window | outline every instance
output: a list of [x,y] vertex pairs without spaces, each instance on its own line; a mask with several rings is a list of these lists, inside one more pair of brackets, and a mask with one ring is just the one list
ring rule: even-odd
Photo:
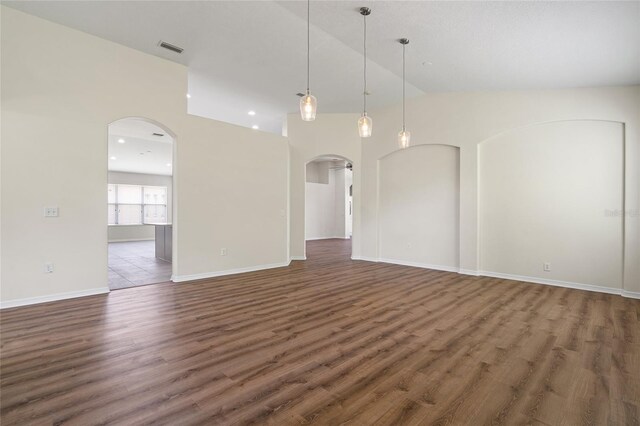
[[148,223],[160,223],[167,222],[167,187],[117,184],[108,184],[108,225],[138,225]]

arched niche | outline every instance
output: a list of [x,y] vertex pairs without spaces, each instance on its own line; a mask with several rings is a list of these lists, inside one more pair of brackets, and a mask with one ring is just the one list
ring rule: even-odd
[[497,273],[537,280],[602,287],[621,288],[623,280],[624,235],[624,124],[619,122],[599,120],[567,120],[532,124],[503,132],[480,143],[478,155],[479,245],[480,270],[492,274]]
[[381,261],[452,271],[457,271],[459,267],[460,199],[460,151],[458,147],[438,144],[423,144],[396,151],[378,159],[378,253]]

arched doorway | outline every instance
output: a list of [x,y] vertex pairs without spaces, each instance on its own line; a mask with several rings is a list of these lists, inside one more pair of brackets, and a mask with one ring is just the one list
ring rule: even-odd
[[336,250],[351,256],[351,239],[353,231],[353,219],[354,215],[353,198],[353,161],[343,156],[329,154],[316,157],[305,164],[305,216],[304,220],[305,242],[305,257],[307,257],[308,245],[311,241],[314,246],[320,246],[320,241],[324,242],[322,247],[329,247],[332,240]]
[[114,290],[170,281],[173,273],[174,251],[173,245],[175,231],[173,225],[176,209],[174,192],[175,150],[175,134],[160,124],[146,118],[130,117],[115,121],[108,126],[107,208],[108,212],[107,230],[108,236],[108,282],[110,290]]

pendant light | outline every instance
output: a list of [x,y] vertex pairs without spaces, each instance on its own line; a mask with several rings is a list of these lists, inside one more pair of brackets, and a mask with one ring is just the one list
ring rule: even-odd
[[405,105],[406,101],[405,90],[406,81],[405,76],[405,50],[406,46],[409,42],[409,39],[405,38],[399,40],[403,47],[403,67],[402,71],[403,85],[403,92],[402,99],[403,97],[402,116],[402,129],[398,135],[398,143],[400,148],[403,149],[409,147],[410,143],[410,132],[406,131],[405,120]]
[[300,109],[302,120],[307,121],[314,121],[316,116],[317,104],[316,98],[310,94],[309,84],[310,76],[310,0],[307,0],[307,86],[306,93],[300,100]]
[[366,105],[367,97],[367,67],[366,44],[366,37],[367,33],[366,24],[366,18],[371,12],[370,8],[364,7],[360,7],[360,13],[364,19],[364,34],[363,41],[364,63],[364,75],[363,82],[364,80],[363,99],[363,113],[358,122],[358,126],[359,136],[362,138],[370,137],[372,133],[372,119],[367,116],[367,109]]

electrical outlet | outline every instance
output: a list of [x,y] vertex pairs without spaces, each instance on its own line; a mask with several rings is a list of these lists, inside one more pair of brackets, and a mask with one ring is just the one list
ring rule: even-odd
[[50,262],[46,262],[44,266],[44,272],[47,273],[53,273],[54,271],[54,264]]
[[225,248],[221,248],[220,251],[220,256],[226,256],[227,254],[227,249]]
[[44,210],[44,216],[47,217],[58,217],[58,207],[45,207]]
[[551,263],[546,262],[544,263],[543,264],[543,270],[546,272],[550,272],[551,270]]

